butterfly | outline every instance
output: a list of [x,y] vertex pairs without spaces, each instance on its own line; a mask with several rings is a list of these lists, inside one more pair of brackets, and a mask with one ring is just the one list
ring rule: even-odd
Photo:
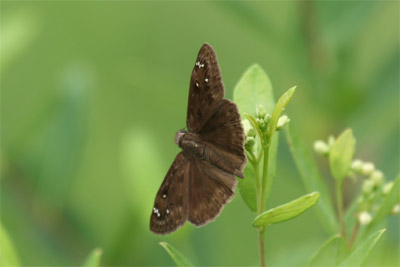
[[157,193],[150,219],[150,230],[157,234],[168,234],[183,226],[187,220],[197,227],[204,225],[214,220],[220,213],[225,205],[232,199],[237,182],[235,176],[244,178],[243,170],[247,162],[244,146],[244,133],[237,105],[224,97],[225,92],[215,51],[209,44],[205,43],[200,49],[191,75],[188,100],[187,117],[186,124],[188,129],[178,131],[175,135],[175,143],[183,150],[176,157],[168,171]]

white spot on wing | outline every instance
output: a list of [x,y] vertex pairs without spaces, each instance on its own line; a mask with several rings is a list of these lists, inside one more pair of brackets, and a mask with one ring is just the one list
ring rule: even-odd
[[205,82],[208,82],[208,78],[205,78]]

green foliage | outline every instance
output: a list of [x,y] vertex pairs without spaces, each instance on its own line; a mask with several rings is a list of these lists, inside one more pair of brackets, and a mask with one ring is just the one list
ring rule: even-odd
[[390,191],[385,197],[380,205],[378,210],[370,223],[365,231],[364,235],[369,235],[382,221],[386,219],[388,215],[390,215],[391,212],[394,206],[395,205],[400,202],[400,174],[395,180],[392,187]]
[[382,235],[386,230],[387,229],[382,229],[372,234],[367,238],[338,266],[361,266],[365,260],[369,255]]
[[[246,70],[235,87],[234,92],[234,102],[238,105],[240,113],[249,120],[260,139],[262,136],[262,131],[253,116],[255,115],[256,107],[262,104],[267,113],[272,113],[275,105],[271,83],[266,73],[259,65],[255,64]],[[241,195],[245,202],[251,210],[255,212],[257,208],[256,189],[257,178],[254,170],[248,163],[244,171],[245,179],[239,179],[238,187]],[[272,139],[269,161],[268,182],[266,186],[266,190],[269,191],[275,178],[277,150],[278,144],[278,136]],[[260,140],[256,140],[256,147],[260,145]]]
[[347,129],[338,137],[332,146],[329,155],[329,159],[331,170],[333,177],[339,181],[341,181],[348,175],[353,158],[355,149],[355,140],[351,129]]
[[256,212],[257,208],[256,186],[256,184],[254,172],[251,166],[249,166],[244,169],[244,173],[245,179],[239,179],[238,186],[241,195],[243,199],[249,208],[254,212]]
[[271,120],[268,126],[267,135],[272,137],[276,130],[278,121],[282,113],[291,99],[295,91],[296,87],[292,87],[283,94],[279,99],[273,111],[272,115]]
[[102,249],[98,248],[96,248],[89,254],[85,261],[83,265],[85,267],[98,267],[100,264],[100,259],[103,252]]
[[348,247],[347,243],[340,235],[336,235],[330,239],[325,243],[323,245],[313,257],[308,264],[310,266],[337,266],[341,262],[349,255],[350,251]]
[[174,261],[177,265],[179,267],[194,266],[190,261],[171,245],[165,242],[160,242],[159,244],[167,251],[170,256]]
[[270,80],[265,72],[259,65],[255,64],[247,69],[238,82],[234,89],[233,94],[233,100],[238,106],[241,113],[245,112],[254,116],[255,114],[255,107],[258,107],[259,105],[263,105],[267,113],[272,113],[274,108],[275,104],[272,87]]
[[0,266],[8,267],[9,266],[20,266],[19,260],[12,241],[9,235],[1,222],[0,223]]
[[318,192],[314,192],[309,194],[275,208],[269,210],[257,216],[253,222],[253,227],[264,227],[269,225],[278,223],[286,221],[294,218],[298,216],[314,205],[315,205],[319,198],[320,194]]
[[295,130],[292,125],[287,126],[285,131],[288,144],[293,158],[307,191],[318,191],[321,195],[316,207],[318,218],[329,234],[333,234],[337,232],[337,229],[335,213],[330,200],[328,189],[324,182],[313,156],[307,148],[302,138]]

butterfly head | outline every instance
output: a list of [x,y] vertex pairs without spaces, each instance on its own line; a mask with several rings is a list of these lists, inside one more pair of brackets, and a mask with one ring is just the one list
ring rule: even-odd
[[175,142],[179,147],[181,142],[183,138],[183,137],[187,132],[187,131],[183,129],[181,130],[177,132],[176,131],[175,138]]

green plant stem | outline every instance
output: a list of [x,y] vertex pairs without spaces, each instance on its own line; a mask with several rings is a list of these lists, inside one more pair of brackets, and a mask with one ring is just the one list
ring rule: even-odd
[[265,262],[264,245],[264,232],[261,226],[260,228],[259,226],[258,231],[258,243],[259,251],[260,265],[261,267],[265,267]]
[[263,149],[264,149],[264,155],[263,170],[262,181],[261,186],[262,184],[261,201],[261,210],[264,211],[265,209],[266,202],[267,198],[267,184],[268,172],[269,154],[269,148],[270,146],[268,141],[267,144]]
[[341,234],[344,239],[346,238],[346,233],[345,222],[343,206],[342,186],[342,181],[339,181],[335,184],[337,185],[336,189],[336,193],[337,203],[338,213],[341,230]]
[[[262,189],[261,178],[259,172],[259,161],[256,161],[253,165],[255,174],[256,182],[256,187],[257,193],[256,191],[257,205],[257,215],[259,215],[263,212],[262,201]],[[259,250],[260,266],[264,267],[265,265],[264,242],[264,232],[262,227],[258,228],[258,246]]]
[[356,224],[355,224],[351,238],[349,242],[349,248],[351,249],[352,247],[358,232],[360,225],[359,221],[357,220]]
[[[269,151],[269,147],[270,147],[268,138],[267,140],[262,140],[263,164],[262,174],[260,178],[259,173],[259,167],[258,160],[256,166],[255,164],[256,180],[258,181],[257,188],[257,214],[260,215],[265,209],[266,202],[267,198],[267,181],[268,173]],[[260,266],[263,267],[265,266],[265,252],[264,227],[260,227],[258,230],[258,244],[259,248]]]

